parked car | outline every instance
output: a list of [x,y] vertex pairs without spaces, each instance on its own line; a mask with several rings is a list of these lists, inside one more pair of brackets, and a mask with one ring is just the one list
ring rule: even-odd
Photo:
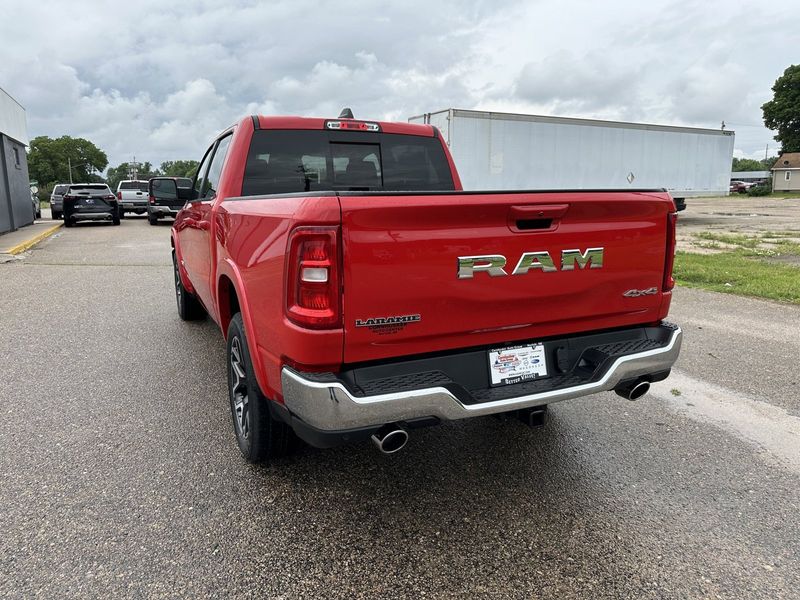
[[117,188],[116,195],[121,207],[121,217],[126,212],[132,212],[139,215],[147,213],[147,205],[148,181],[140,180],[124,180],[119,182]]
[[730,193],[737,193],[746,194],[750,188],[756,185],[756,182],[735,181],[731,181],[730,186]]
[[50,197],[50,206],[52,219],[59,220],[63,218],[63,196],[69,187],[69,184],[56,184],[54,187]]
[[120,225],[121,211],[117,198],[106,184],[96,184],[70,184],[63,197],[63,216],[66,227],[72,227],[75,222],[85,220],[110,220],[113,225]]
[[32,207],[35,220],[41,218],[41,210],[40,201],[36,192],[32,190],[31,195]]
[[192,179],[177,177],[156,177],[149,180],[148,201],[148,220],[151,225],[157,225],[159,218],[170,217],[175,217],[183,206],[192,188]]
[[[384,454],[401,450],[413,428],[495,413],[512,413],[531,425],[541,424],[548,404],[611,389],[632,401],[647,392],[651,383],[665,379],[679,354],[681,329],[666,322],[674,281],[672,277],[677,212],[672,197],[663,190],[464,192],[450,153],[438,130],[430,125],[353,120],[344,114],[337,119],[249,116],[219,135],[204,153],[187,203],[178,214],[171,231],[175,290],[179,317],[188,320],[210,315],[227,339],[227,383],[234,431],[241,453],[252,462],[285,454],[292,434],[319,448],[371,438]],[[175,182],[163,182],[177,195]]]

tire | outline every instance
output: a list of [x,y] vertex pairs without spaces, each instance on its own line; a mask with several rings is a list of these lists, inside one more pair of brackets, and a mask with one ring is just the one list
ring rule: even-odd
[[156,216],[148,214],[148,221],[150,225],[154,226],[158,224],[158,219]]
[[53,210],[52,212],[51,210],[51,216],[52,220],[61,220],[63,217],[62,212]]
[[37,219],[41,219],[42,218],[42,214],[40,209],[39,211],[36,212],[35,218]]
[[271,417],[269,407],[270,400],[262,393],[255,376],[241,314],[237,313],[231,320],[228,329],[226,354],[228,389],[234,431],[240,451],[247,461],[256,463],[287,455],[293,446],[292,441],[294,434],[288,425]]
[[116,212],[112,214],[112,224],[116,226],[120,225],[121,221],[121,215],[122,211],[121,210],[117,210]]
[[65,215],[64,220],[64,226],[69,228],[74,226],[74,222],[72,220],[70,216]]
[[204,309],[195,296],[186,290],[181,281],[178,269],[176,256],[173,249],[173,264],[175,291],[179,317],[185,321],[189,321],[202,320],[206,314]]

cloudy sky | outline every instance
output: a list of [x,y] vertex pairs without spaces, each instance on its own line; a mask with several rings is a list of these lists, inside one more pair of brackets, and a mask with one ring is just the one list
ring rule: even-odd
[[239,117],[251,113],[336,116],[343,105],[351,106],[357,117],[404,120],[411,115],[452,107],[716,127],[723,121],[737,133],[735,156],[762,157],[769,142],[773,154],[777,145],[762,124],[760,105],[771,98],[771,84],[793,60],[800,63],[800,13],[795,2],[756,4],[734,0],[681,1],[561,0],[433,2],[429,1],[377,2],[354,1],[140,0],[133,3],[0,0],[0,85],[27,108],[29,136],[66,134],[87,137],[107,152],[112,166],[135,157],[158,165],[162,160],[200,158],[210,138]]

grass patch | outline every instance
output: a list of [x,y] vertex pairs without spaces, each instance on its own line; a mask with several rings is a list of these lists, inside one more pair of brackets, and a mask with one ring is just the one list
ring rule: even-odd
[[719,292],[777,300],[800,304],[800,268],[789,265],[769,263],[752,256],[748,256],[743,250],[718,254],[698,254],[683,252],[678,252],[675,259],[674,276],[679,285],[701,288]]
[[773,191],[772,193],[764,197],[773,198],[792,199],[796,199],[800,198],[800,191]]
[[708,241],[715,242],[719,242],[745,248],[756,248],[759,244],[761,240],[756,237],[747,236],[742,234],[734,234],[718,233],[707,231],[706,231],[695,234],[695,237]]

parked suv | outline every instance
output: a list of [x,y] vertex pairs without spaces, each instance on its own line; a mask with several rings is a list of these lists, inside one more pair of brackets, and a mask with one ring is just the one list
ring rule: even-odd
[[59,220],[63,218],[63,196],[69,187],[69,184],[58,184],[54,186],[50,199],[50,204],[52,219]]
[[120,217],[124,216],[124,212],[133,212],[139,215],[147,213],[147,203],[148,181],[138,180],[123,180],[118,185],[116,195],[121,207]]
[[66,227],[72,227],[76,221],[85,220],[111,220],[114,225],[119,225],[122,211],[117,198],[106,184],[71,184],[63,196],[63,214]]

